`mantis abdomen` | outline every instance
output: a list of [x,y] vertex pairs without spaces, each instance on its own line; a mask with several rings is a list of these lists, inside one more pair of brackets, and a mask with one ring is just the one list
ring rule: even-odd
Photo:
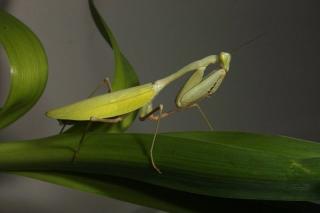
[[156,94],[152,83],[148,83],[143,85],[130,88],[101,95],[97,96],[87,99],[62,107],[49,111],[45,114],[49,117],[60,120],[72,120],[77,121],[86,120],[90,120],[91,117],[102,118],[107,118],[125,114],[136,110],[140,108],[148,103],[153,99]]

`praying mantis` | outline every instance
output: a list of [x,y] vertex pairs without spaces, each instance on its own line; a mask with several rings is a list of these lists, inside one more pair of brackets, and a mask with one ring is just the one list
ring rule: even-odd
[[[161,174],[161,170],[157,166],[154,160],[153,153],[160,120],[176,112],[191,108],[197,108],[211,130],[214,129],[198,104],[198,102],[210,96],[217,91],[226,75],[229,70],[231,58],[230,53],[222,52],[217,55],[211,55],[191,63],[185,66],[176,72],[166,77],[153,82],[133,87],[112,92],[111,84],[107,79],[106,82],[109,89],[109,93],[85,99],[81,101],[55,109],[49,111],[45,114],[50,118],[56,119],[63,123],[82,121],[89,121],[88,125],[92,122],[116,123],[122,121],[127,114],[136,110],[140,109],[139,119],[143,121],[147,119],[152,120],[157,122],[155,131],[150,149],[150,158],[152,166],[157,172]],[[190,72],[194,72],[182,87],[175,98],[176,109],[165,112],[162,103],[153,109],[152,103],[153,99],[168,85]],[[73,161],[75,160],[80,151],[80,147],[84,140],[86,132],[85,130],[74,152]],[[218,69],[213,70],[212,72],[205,76],[204,75],[206,68],[211,64],[218,64]]]

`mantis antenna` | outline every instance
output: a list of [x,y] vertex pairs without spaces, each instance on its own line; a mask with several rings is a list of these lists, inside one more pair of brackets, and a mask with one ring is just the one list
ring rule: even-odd
[[244,42],[237,47],[231,49],[230,52],[230,53],[234,55],[236,53],[241,49],[244,47],[248,46],[258,40],[264,37],[267,33],[268,32],[263,32],[259,34],[258,34],[254,37]]

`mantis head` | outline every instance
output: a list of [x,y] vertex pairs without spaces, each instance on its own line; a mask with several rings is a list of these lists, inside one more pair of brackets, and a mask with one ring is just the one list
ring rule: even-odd
[[219,59],[221,68],[222,68],[227,72],[229,71],[231,59],[231,55],[230,54],[225,52],[221,52],[219,55]]

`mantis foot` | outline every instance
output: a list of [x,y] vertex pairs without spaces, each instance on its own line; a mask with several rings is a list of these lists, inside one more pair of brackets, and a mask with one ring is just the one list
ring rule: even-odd
[[74,153],[71,160],[71,163],[75,163],[75,160],[78,159],[79,154],[79,150],[72,149],[72,150]]

